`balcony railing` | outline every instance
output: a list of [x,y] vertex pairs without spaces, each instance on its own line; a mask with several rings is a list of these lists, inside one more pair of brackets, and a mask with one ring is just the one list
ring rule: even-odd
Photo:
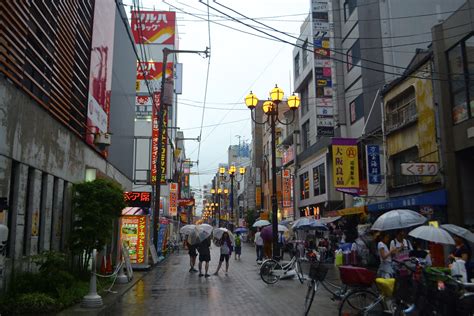
[[413,100],[405,106],[394,111],[388,112],[386,120],[386,133],[390,133],[407,125],[414,122],[418,119],[418,115],[415,100]]
[[420,176],[416,176],[396,175],[392,175],[389,184],[390,182],[390,188],[398,188],[417,184],[421,183],[422,177]]

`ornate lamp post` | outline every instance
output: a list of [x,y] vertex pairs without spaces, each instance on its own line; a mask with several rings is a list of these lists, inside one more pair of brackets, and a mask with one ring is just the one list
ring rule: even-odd
[[287,123],[280,121],[278,113],[278,105],[282,102],[284,95],[284,91],[275,84],[275,88],[270,91],[270,98],[262,104],[262,111],[267,115],[265,122],[258,122],[255,120],[254,111],[259,102],[258,98],[251,92],[245,98],[245,104],[251,111],[251,117],[254,122],[258,124],[262,124],[269,123],[271,128],[271,150],[272,158],[271,156],[272,169],[272,197],[271,195],[272,208],[273,257],[279,255],[278,238],[278,213],[277,190],[276,175],[277,171],[276,162],[276,145],[275,126],[277,121],[284,125],[290,125],[295,120],[295,112],[298,108],[300,104],[300,100],[298,96],[294,95],[290,96],[287,101],[288,107],[292,110],[293,116],[291,122]]
[[[245,170],[244,166],[239,168],[240,179],[236,178],[236,169],[235,165],[231,165],[228,170],[227,172],[230,179],[231,186],[230,201],[231,213],[233,217],[234,215],[234,179],[236,180],[235,181],[239,182],[243,180],[243,175],[245,174]],[[225,167],[220,167],[219,169],[219,173],[221,177],[221,178],[224,182],[228,182],[229,181],[225,176],[226,171]]]

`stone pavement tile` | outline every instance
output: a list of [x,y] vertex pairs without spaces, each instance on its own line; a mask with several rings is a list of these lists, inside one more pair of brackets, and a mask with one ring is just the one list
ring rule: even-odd
[[[222,267],[219,276],[211,276],[210,278],[198,277],[197,273],[189,273],[189,258],[186,252],[182,252],[178,255],[172,255],[163,267],[157,267],[136,284],[129,292],[125,293],[117,303],[104,310],[100,315],[231,315],[303,315],[305,293],[307,288],[307,283],[301,284],[297,278],[286,280],[280,280],[277,284],[267,285],[261,279],[258,272],[260,267],[256,264],[254,248],[247,244],[243,244],[241,261],[231,258],[229,272],[226,276]],[[324,289],[320,289],[316,294],[310,315],[337,315],[338,304],[330,300],[330,295]],[[211,251],[210,274],[214,273],[217,267],[219,255],[219,249],[213,245]],[[328,279],[337,279],[336,270],[332,269],[328,275]]]

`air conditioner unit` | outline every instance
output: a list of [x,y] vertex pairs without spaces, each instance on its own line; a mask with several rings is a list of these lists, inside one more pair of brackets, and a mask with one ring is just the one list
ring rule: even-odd
[[99,132],[99,133],[94,134],[94,143],[100,150],[104,150],[107,147],[111,145],[111,134],[109,133],[103,133]]

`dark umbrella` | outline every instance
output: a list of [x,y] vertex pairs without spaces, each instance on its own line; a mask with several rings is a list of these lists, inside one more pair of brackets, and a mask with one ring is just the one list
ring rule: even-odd
[[[273,240],[272,227],[273,226],[268,226],[264,228],[263,228],[260,236],[266,241],[271,241]],[[278,230],[279,232],[283,232],[288,230],[285,226],[281,225],[278,225]]]

